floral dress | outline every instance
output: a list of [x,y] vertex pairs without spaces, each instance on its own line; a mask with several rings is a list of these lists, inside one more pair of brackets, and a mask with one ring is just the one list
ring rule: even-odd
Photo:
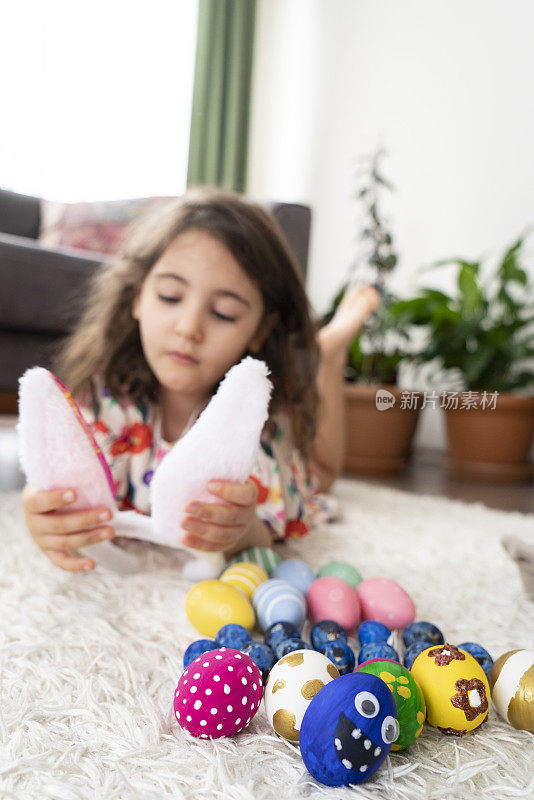
[[[163,440],[161,410],[157,404],[136,405],[126,399],[117,402],[103,384],[93,381],[93,391],[77,399],[78,405],[107,461],[113,477],[116,502],[121,510],[132,509],[145,514],[150,514],[149,487],[155,470],[174,444]],[[258,487],[256,515],[270,527],[274,541],[306,535],[315,524],[338,518],[338,507],[333,497],[318,493],[318,479],[316,473],[291,443],[289,417],[283,413],[269,419],[263,429],[254,465],[250,477]],[[181,435],[195,422],[194,417]]]

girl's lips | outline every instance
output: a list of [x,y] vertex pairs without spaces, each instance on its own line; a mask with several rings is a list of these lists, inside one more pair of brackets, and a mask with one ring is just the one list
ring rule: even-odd
[[185,365],[192,365],[198,363],[197,361],[190,356],[184,355],[178,352],[171,352],[169,354],[173,361]]

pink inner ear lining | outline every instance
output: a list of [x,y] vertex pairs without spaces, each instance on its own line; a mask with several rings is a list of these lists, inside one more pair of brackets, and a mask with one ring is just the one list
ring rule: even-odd
[[67,387],[50,371],[48,371],[50,375],[69,403],[89,440],[94,451],[104,471],[113,497],[115,496],[115,492],[113,478],[108,464],[94,436],[75,401]]

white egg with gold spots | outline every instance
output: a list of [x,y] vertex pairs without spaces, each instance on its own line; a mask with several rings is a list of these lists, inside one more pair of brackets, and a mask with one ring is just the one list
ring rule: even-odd
[[264,697],[265,709],[268,720],[276,732],[289,741],[298,743],[302,719],[311,701],[324,686],[339,676],[339,671],[331,661],[321,653],[311,650],[297,650],[285,656],[276,663],[272,669],[265,687]]

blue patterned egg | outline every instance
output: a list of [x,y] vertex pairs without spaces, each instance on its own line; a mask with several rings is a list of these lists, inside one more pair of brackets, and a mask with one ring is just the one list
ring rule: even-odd
[[278,643],[275,648],[275,655],[277,662],[286,655],[297,650],[311,650],[313,649],[310,644],[301,639],[287,639]]
[[470,642],[466,642],[458,645],[458,649],[467,651],[478,661],[488,678],[492,669],[494,662],[487,650],[477,643]]
[[381,622],[374,620],[368,620],[361,623],[358,632],[358,638],[361,646],[374,642],[387,642],[391,632],[389,628]]
[[427,642],[427,647],[434,645],[443,644],[445,640],[441,630],[436,626],[426,621],[417,621],[411,623],[404,628],[402,636],[406,649],[416,641],[423,641]]
[[274,623],[265,631],[264,638],[266,644],[274,650],[277,644],[287,639],[300,639],[300,633],[298,628],[293,623],[280,621]]
[[406,650],[404,656],[403,663],[406,668],[410,670],[414,661],[420,653],[424,650],[428,649],[429,645],[428,641],[420,640],[415,640]]
[[341,638],[336,640],[327,642],[320,651],[330,659],[339,670],[340,675],[348,674],[354,670],[356,660],[354,652],[347,642]]
[[242,652],[249,656],[256,664],[262,673],[262,678],[264,686],[265,686],[269,673],[275,662],[275,656],[271,647],[261,642],[254,641],[250,641],[242,647]]
[[297,628],[301,627],[306,617],[307,611],[306,599],[301,591],[287,581],[279,579],[269,579],[256,588],[252,596],[252,600],[259,624],[264,631],[277,621],[284,621],[293,623]]
[[305,596],[311,584],[315,580],[316,575],[312,568],[302,560],[296,559],[289,559],[280,562],[273,571],[273,578],[285,580],[298,588]]
[[201,639],[195,641],[188,646],[183,657],[183,661],[184,669],[186,669],[192,661],[205,652],[213,649],[217,649],[219,646],[215,641],[207,639]]
[[220,628],[215,635],[215,641],[218,647],[224,647],[242,650],[243,646],[252,640],[252,637],[248,630],[241,625],[234,623],[228,623]]
[[358,658],[358,664],[360,664],[371,659],[390,659],[400,663],[400,659],[396,650],[389,645],[383,642],[372,642],[365,645],[361,648]]
[[314,625],[311,631],[311,641],[314,649],[320,652],[324,652],[322,648],[329,642],[339,639],[347,640],[347,633],[343,627],[337,622],[333,620],[324,620]]

